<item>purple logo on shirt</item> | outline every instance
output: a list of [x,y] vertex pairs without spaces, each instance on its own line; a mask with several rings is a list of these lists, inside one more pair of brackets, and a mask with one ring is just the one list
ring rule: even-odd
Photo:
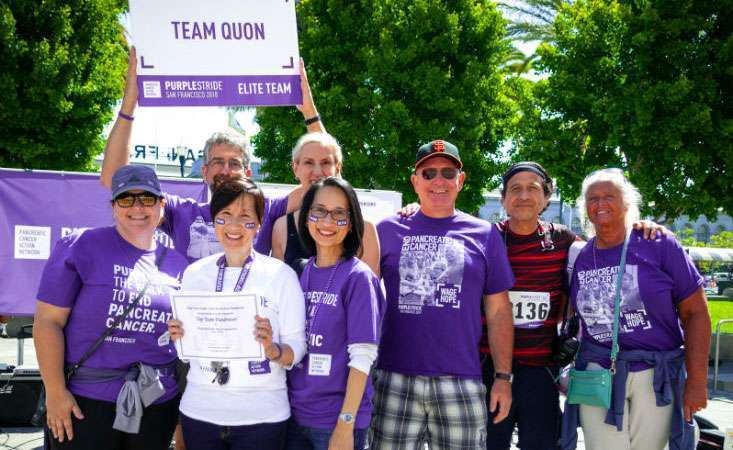
[[270,364],[268,359],[260,361],[252,361],[248,362],[250,375],[256,375],[267,374],[271,373]]

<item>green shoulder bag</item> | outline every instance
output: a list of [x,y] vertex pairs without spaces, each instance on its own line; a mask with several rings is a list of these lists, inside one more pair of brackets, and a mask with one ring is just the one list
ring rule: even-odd
[[[628,234],[623,245],[620,264],[616,282],[614,301],[614,313],[613,336],[610,358],[612,363],[610,369],[580,370],[573,368],[569,371],[569,380],[567,397],[570,404],[579,404],[609,409],[611,405],[612,385],[614,375],[616,371],[616,361],[619,348],[618,341],[619,313],[622,277],[625,270],[626,255],[629,239]],[[582,347],[582,338],[580,346]],[[580,353],[580,349],[576,355]]]

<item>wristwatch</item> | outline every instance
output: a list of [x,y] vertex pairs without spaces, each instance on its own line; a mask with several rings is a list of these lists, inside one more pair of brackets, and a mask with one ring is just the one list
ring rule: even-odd
[[350,425],[354,424],[355,420],[355,416],[353,414],[349,413],[340,413],[338,417],[338,419],[348,425]]
[[513,374],[511,373],[507,373],[495,372],[494,374],[494,378],[497,379],[508,381],[510,383],[514,382],[513,381]]

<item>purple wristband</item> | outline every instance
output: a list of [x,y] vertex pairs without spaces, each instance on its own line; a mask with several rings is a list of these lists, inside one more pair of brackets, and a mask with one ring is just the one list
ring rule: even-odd
[[120,111],[119,113],[118,111],[118,116],[129,121],[133,121],[134,119],[134,117],[130,115],[128,115]]

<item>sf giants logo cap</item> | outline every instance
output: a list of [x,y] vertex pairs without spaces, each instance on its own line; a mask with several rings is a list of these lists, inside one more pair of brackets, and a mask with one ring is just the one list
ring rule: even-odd
[[463,166],[457,147],[448,141],[440,140],[435,140],[421,146],[418,151],[416,156],[415,167],[419,166],[423,162],[431,157],[438,156],[445,157],[454,161],[459,169]]

